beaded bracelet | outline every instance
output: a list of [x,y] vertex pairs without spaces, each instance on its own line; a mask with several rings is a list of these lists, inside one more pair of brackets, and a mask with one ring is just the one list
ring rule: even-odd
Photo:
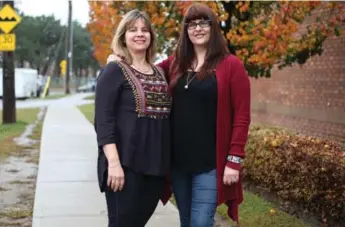
[[241,163],[243,159],[239,157],[231,155],[228,155],[227,157],[227,161],[239,164]]

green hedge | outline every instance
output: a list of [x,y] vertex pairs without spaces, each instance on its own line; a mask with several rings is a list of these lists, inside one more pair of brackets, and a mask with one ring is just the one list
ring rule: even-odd
[[320,217],[324,223],[331,219],[339,221],[345,221],[345,155],[344,148],[334,142],[306,136],[296,135],[284,130],[257,126],[252,126],[250,132],[249,139],[246,148],[246,158],[244,164],[244,173],[245,179],[255,183],[257,185],[274,192],[281,198],[285,200],[299,205]]

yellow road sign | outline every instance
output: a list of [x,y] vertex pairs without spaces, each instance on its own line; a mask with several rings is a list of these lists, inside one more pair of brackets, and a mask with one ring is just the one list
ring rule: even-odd
[[11,6],[6,4],[0,11],[0,29],[5,33],[9,33],[21,20],[21,18]]
[[13,51],[15,50],[16,42],[16,38],[15,34],[0,34],[0,51]]
[[61,76],[64,76],[66,73],[66,69],[67,61],[65,60],[63,60],[60,62]]

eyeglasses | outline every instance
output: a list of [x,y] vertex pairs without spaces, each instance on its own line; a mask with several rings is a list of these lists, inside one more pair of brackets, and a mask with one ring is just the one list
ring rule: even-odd
[[198,22],[191,22],[187,23],[187,27],[189,30],[193,30],[196,29],[199,24],[200,28],[206,28],[210,26],[211,25],[211,21],[209,20],[202,20]]

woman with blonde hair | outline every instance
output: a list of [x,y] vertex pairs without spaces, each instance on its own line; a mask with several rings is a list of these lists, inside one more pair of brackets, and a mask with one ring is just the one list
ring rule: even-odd
[[[181,227],[214,227],[214,216],[218,205],[226,203],[228,207],[228,215],[234,220],[238,222],[238,206],[243,200],[243,194],[241,180],[241,164],[245,156],[244,148],[247,141],[250,119],[250,84],[248,76],[242,62],[235,56],[229,53],[225,39],[221,31],[215,14],[206,4],[194,3],[187,10],[182,22],[182,27],[176,50],[170,57],[159,64],[168,76],[173,102],[171,117],[172,160],[171,179],[172,186],[180,216]],[[109,55],[108,61],[120,58],[115,55]]]
[[118,26],[113,40],[112,47],[114,52],[124,57],[125,61],[108,63],[99,77],[96,90],[95,107],[95,127],[99,149],[98,158],[98,174],[100,190],[105,193],[108,211],[109,227],[144,227],[156,208],[159,199],[163,196],[165,177],[170,169],[170,140],[169,118],[171,106],[171,98],[168,92],[168,86],[163,70],[151,63],[155,53],[155,36],[152,29],[150,20],[146,14],[137,10],[132,10],[126,14]]

